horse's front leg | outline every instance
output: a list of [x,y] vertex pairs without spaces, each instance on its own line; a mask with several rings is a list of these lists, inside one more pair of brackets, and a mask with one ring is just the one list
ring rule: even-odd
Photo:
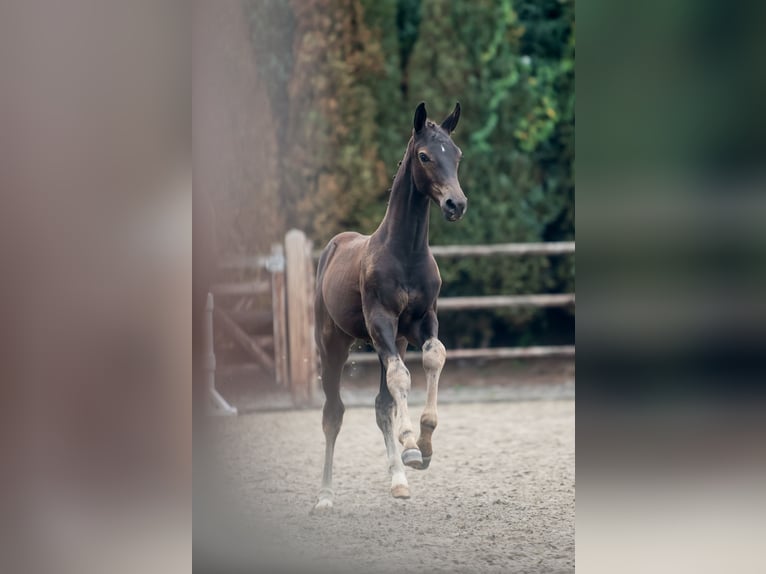
[[422,455],[422,464],[415,467],[423,470],[429,467],[432,455],[432,436],[438,422],[437,413],[437,401],[439,378],[446,360],[446,349],[437,337],[438,333],[438,323],[435,312],[431,311],[426,315],[421,326],[420,334],[420,341],[422,349],[422,361],[425,372],[427,385],[425,406],[420,421],[420,434],[417,445]]
[[411,385],[410,374],[398,351],[397,344],[397,328],[398,318],[381,307],[366,310],[367,327],[374,346],[379,356],[381,364],[385,371],[386,385],[395,406],[395,426],[397,437],[403,448],[401,456],[402,462],[406,465],[418,468],[422,465],[422,457],[416,442],[408,410],[407,400]]

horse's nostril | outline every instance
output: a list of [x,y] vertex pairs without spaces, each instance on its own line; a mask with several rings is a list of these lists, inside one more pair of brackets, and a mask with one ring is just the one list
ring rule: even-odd
[[451,198],[446,200],[445,204],[450,210],[454,210],[456,209],[456,205],[454,201]]

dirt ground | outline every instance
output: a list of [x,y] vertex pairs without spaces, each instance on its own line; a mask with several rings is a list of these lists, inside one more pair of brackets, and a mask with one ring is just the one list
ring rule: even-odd
[[[523,360],[456,361],[448,360],[439,382],[439,403],[573,399],[575,394],[575,365],[572,357]],[[243,413],[266,410],[291,410],[293,406],[287,389],[276,385],[271,374],[260,370],[235,376],[219,373],[217,380],[217,389]],[[341,392],[343,400],[347,407],[373,406],[379,383],[379,368],[377,364],[347,364],[344,370]],[[407,363],[412,377],[412,389],[410,395],[410,405],[422,405],[425,400],[425,376],[419,360],[412,360]],[[321,407],[325,398],[318,384],[314,394],[316,407]]]
[[[234,538],[241,541],[239,564],[246,564],[250,572],[482,572],[574,572],[575,451],[573,399],[445,404],[439,408],[439,425],[434,435],[434,457],[427,471],[407,470],[412,499],[398,500],[390,497],[385,448],[372,408],[348,408],[337,444],[335,462],[335,507],[331,514],[310,514],[320,483],[324,445],[320,410],[260,412],[212,421],[217,435],[216,452],[225,476],[226,499],[247,528],[234,528],[231,537],[210,518],[206,526],[233,545]],[[417,422],[419,409],[413,408],[410,415]]]

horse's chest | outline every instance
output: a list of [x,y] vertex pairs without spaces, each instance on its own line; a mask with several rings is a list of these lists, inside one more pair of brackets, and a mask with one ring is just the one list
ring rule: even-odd
[[426,265],[427,261],[408,266],[392,266],[388,268],[380,267],[370,274],[363,283],[363,290],[369,296],[366,307],[380,306],[389,313],[399,317],[406,322],[410,319],[419,319],[431,309],[440,289],[441,282],[437,271],[433,272],[431,266]]
[[426,286],[417,285],[419,286],[404,286],[402,290],[402,308],[401,315],[406,318],[421,318],[432,306],[437,295],[437,291]]
[[409,314],[416,313],[422,304],[422,297],[418,292],[404,288],[401,291],[398,298],[400,303],[399,308],[400,314]]

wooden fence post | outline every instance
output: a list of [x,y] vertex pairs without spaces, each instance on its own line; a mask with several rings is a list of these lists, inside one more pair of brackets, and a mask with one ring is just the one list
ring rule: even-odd
[[287,322],[285,284],[285,268],[284,247],[279,243],[272,245],[272,254],[267,266],[271,274],[272,290],[272,303],[274,352],[276,381],[279,386],[287,386],[289,381]]
[[307,263],[306,259],[311,257],[310,244],[302,231],[293,229],[286,234],[285,241],[287,292],[287,303],[290,387],[293,401],[296,406],[309,406],[313,402],[316,383],[316,367],[311,296],[313,290],[309,274],[311,262]]
[[214,299],[212,293],[208,293],[206,303],[204,329],[205,367],[207,382],[207,388],[211,402],[210,401],[208,413],[212,414],[237,415],[237,409],[233,407],[220,395],[215,387],[216,367],[216,360],[214,350],[213,319],[214,307]]
[[310,396],[312,403],[319,395],[319,389],[318,366],[319,361],[315,335],[315,282],[316,274],[312,255],[313,249],[313,242],[308,239],[305,243],[304,257],[306,268],[306,282],[308,290],[307,297],[308,334],[307,341],[309,346],[308,379],[310,387]]

